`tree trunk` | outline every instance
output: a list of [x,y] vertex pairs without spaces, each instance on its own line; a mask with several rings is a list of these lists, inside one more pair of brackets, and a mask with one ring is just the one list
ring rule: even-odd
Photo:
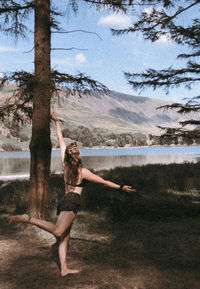
[[35,32],[34,37],[35,59],[35,83],[33,105],[32,132],[32,136],[30,146],[31,159],[30,172],[29,212],[30,215],[35,217],[44,219],[47,215],[48,199],[48,184],[50,169],[51,150],[50,129],[50,113],[51,91],[50,87],[51,81],[50,54],[50,0],[35,0]]

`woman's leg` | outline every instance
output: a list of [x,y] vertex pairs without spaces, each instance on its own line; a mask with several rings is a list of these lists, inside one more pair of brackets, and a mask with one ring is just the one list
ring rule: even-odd
[[68,268],[67,263],[67,258],[68,244],[70,236],[70,228],[66,233],[66,234],[61,237],[60,240],[59,246],[58,250],[60,263],[61,269],[61,276],[63,277],[69,274],[75,274],[81,272],[78,270],[73,270]]
[[22,215],[17,215],[12,218],[9,223],[11,224],[15,222],[29,223],[30,224],[34,225],[44,230],[49,232],[58,237],[60,237],[62,236],[64,232],[66,232],[68,228],[70,228],[71,225],[76,215],[75,214],[73,211],[62,211],[59,216],[56,224],[43,220],[32,217],[31,218],[27,215],[26,214]]

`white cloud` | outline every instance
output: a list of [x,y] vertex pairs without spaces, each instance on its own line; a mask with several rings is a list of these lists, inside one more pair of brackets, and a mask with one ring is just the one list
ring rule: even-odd
[[[70,70],[74,68],[74,67],[78,67],[87,62],[87,59],[83,53],[78,53],[80,54],[76,54],[74,57],[56,58],[52,58],[52,63],[53,67],[60,67],[58,68],[67,71],[65,70]],[[87,64],[88,66],[88,63]]]
[[162,8],[164,7],[160,6],[156,8],[153,7],[153,6],[149,6],[151,7],[145,8],[143,12],[147,13],[149,16],[153,11],[153,9],[159,12],[160,12],[164,9]]
[[153,9],[152,5],[151,7],[145,8],[144,11],[146,13],[149,15],[152,13]]
[[166,35],[161,35],[160,38],[154,43],[167,45],[170,44],[174,43],[173,42],[171,38],[170,40],[170,36]]
[[88,61],[87,60],[84,54],[82,53],[80,53],[76,55],[75,58],[76,62],[80,63],[84,63]]
[[0,52],[4,52],[17,51],[18,49],[10,47],[8,47],[0,45]]
[[3,78],[4,77],[4,73],[0,72],[0,78]]
[[131,25],[131,20],[129,16],[118,13],[114,14],[112,14],[108,16],[102,17],[101,16],[98,22],[98,25],[110,26],[127,27]]

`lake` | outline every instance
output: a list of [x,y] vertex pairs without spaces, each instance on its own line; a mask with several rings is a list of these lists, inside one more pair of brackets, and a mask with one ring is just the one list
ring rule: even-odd
[[[196,162],[200,161],[200,146],[176,146],[172,147],[147,147],[127,148],[105,149],[81,149],[81,154],[84,166],[90,169],[98,170],[107,169],[111,169],[117,167],[128,167],[134,165],[159,164],[181,163],[188,162]],[[26,152],[0,152],[0,179],[3,180],[7,179],[28,178],[29,174],[30,158],[30,154],[27,150]],[[59,150],[52,150],[51,172],[58,173],[62,171],[62,165]]]

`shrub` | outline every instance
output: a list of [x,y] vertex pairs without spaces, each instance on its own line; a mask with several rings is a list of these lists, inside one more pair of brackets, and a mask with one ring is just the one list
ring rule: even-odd
[[13,144],[5,143],[3,144],[2,145],[2,149],[5,151],[21,151],[22,149],[18,146]]
[[29,141],[29,137],[23,134],[20,134],[19,137],[21,142],[25,142]]

